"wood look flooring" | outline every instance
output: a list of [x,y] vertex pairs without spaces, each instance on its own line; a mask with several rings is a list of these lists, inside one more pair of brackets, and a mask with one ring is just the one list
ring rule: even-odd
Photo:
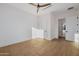
[[34,40],[29,40],[24,42],[15,44],[0,48],[0,55],[4,55],[5,57],[5,55],[14,56],[77,56],[75,55],[79,56],[79,48],[77,47],[79,47],[78,43],[73,42],[64,40],[65,39],[58,39],[50,40],[36,39],[32,39]]

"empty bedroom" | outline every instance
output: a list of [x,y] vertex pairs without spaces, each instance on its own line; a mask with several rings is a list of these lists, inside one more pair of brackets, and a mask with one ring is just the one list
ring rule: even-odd
[[79,56],[79,3],[0,3],[0,56]]

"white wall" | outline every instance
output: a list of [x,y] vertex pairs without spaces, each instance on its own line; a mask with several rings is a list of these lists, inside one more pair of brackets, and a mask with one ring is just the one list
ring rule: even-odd
[[[79,12],[77,12],[73,10],[74,11],[64,11],[56,12],[44,15],[39,15],[38,21],[39,25],[39,28],[44,29],[45,37],[45,38],[49,39],[50,38],[51,39],[58,38],[58,19],[66,18],[64,19],[69,20],[70,20],[69,17],[72,17],[70,18],[77,16],[78,14],[77,13]],[[73,39],[72,38],[72,40],[73,40]]]
[[[76,17],[78,14],[77,15],[78,12],[73,10],[71,11],[62,11],[50,14],[52,15],[51,28],[52,30],[51,31],[52,33],[51,34],[53,38],[58,37],[58,19],[66,18],[65,19],[67,22],[67,19],[70,24],[72,24],[70,23],[74,20],[75,22],[76,18],[75,19],[72,17]],[[71,39],[67,39],[73,41],[73,35],[72,37],[71,35],[72,38]],[[74,24],[69,26],[72,26],[76,23],[73,22],[73,23]],[[71,34],[68,35],[74,34],[73,33],[72,31]],[[69,25],[68,23],[65,24]],[[70,19],[71,18],[73,19]],[[70,21],[71,22],[69,22],[69,21]]]
[[51,19],[50,14],[46,14],[42,15],[39,15],[39,20],[38,18],[39,22],[39,28],[43,29],[44,31],[44,38],[48,39],[49,41],[51,38]]
[[32,31],[30,30],[32,30],[32,26],[35,27],[36,27],[36,21],[37,23],[36,18],[37,17],[27,12],[25,12],[15,7],[13,7],[7,4],[0,4],[0,47],[12,44],[23,41],[30,39],[31,39],[32,35]]
[[77,15],[76,13],[78,13],[79,16],[79,11],[77,12],[72,11],[70,12],[62,12],[64,11],[53,13],[43,15],[39,15],[37,19],[37,16],[33,15],[29,13],[19,9],[15,7],[11,6],[7,4],[0,4],[0,47],[5,46],[11,44],[12,44],[23,41],[27,40],[32,38],[32,27],[39,28],[39,29],[43,29],[44,31],[44,35],[46,39],[49,39],[58,38],[58,19],[65,17],[66,18]]
[[58,20],[56,16],[52,14],[51,15],[51,39],[58,38]]

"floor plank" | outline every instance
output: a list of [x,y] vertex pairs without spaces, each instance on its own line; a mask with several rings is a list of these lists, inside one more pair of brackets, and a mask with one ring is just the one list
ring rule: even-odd
[[7,46],[2,48],[0,48],[0,55],[4,55],[5,57],[5,55],[14,56],[74,56],[78,55],[79,57],[79,44],[74,42],[63,40],[65,39],[48,40],[38,39],[32,39],[34,40],[29,40],[24,42],[12,45]]

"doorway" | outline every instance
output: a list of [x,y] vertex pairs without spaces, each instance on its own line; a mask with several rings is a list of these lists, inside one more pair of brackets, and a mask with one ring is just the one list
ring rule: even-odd
[[65,18],[60,18],[62,19],[58,19],[58,38],[60,39],[61,38],[65,39],[65,33],[66,27],[65,22]]

